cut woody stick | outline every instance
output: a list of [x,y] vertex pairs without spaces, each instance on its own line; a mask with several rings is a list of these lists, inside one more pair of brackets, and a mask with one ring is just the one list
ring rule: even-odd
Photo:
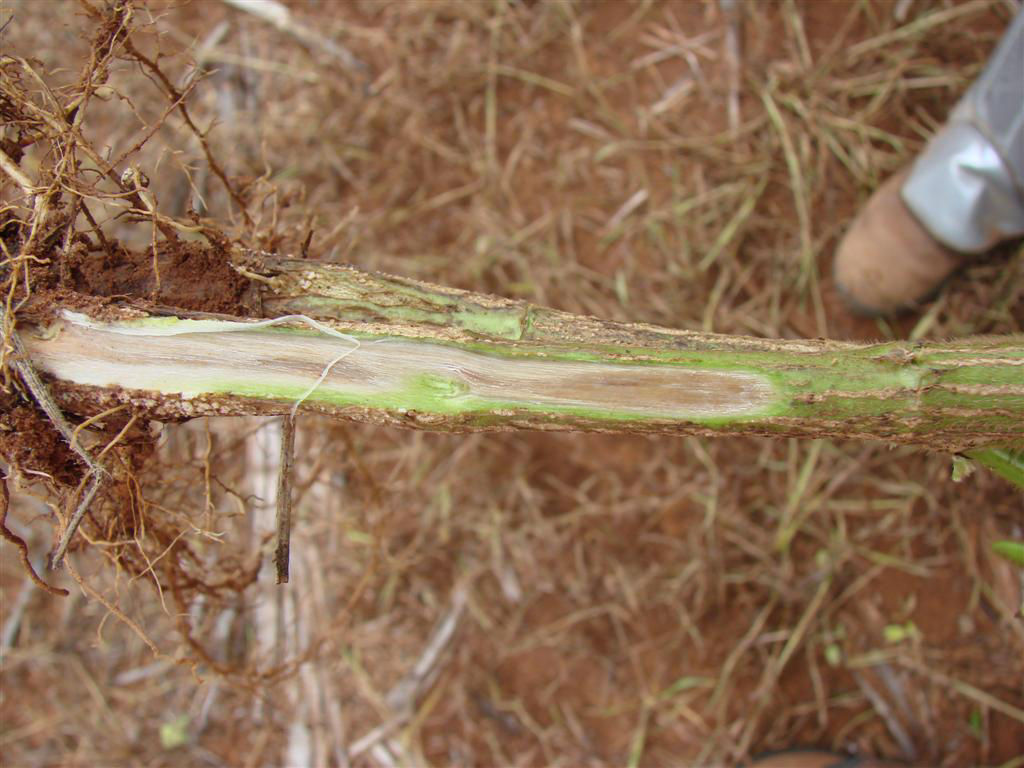
[[258,318],[212,319],[187,313],[103,322],[66,311],[55,326],[22,334],[33,365],[55,379],[51,386],[65,407],[81,412],[127,401],[156,418],[186,418],[209,414],[286,414],[296,406],[342,418],[444,431],[530,429],[576,429],[640,433],[737,434],[874,439],[954,452],[989,445],[1019,446],[1024,440],[1024,339],[1021,335],[929,343],[899,342],[869,345],[824,341],[781,341],[717,335],[603,321],[509,300],[336,266],[251,255],[242,271],[258,285],[262,315],[282,317],[271,322]]

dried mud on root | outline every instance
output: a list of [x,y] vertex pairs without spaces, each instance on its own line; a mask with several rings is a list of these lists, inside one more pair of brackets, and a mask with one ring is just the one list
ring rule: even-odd
[[[69,539],[75,548],[100,545],[116,569],[135,575],[154,570],[145,546],[129,547],[123,543],[147,536],[149,546],[174,550],[165,560],[169,566],[188,556],[188,548],[174,543],[176,535],[156,518],[144,514],[149,502],[141,496],[138,473],[155,449],[148,422],[123,405],[74,416],[89,428],[71,432],[45,382],[22,380],[14,369],[31,365],[19,356],[14,336],[18,323],[48,324],[61,309],[81,310],[97,317],[162,307],[223,314],[243,314],[248,282],[230,267],[231,240],[218,226],[200,221],[196,215],[176,222],[160,213],[146,177],[133,165],[136,156],[172,113],[186,123],[202,146],[207,142],[191,120],[186,103],[189,90],[177,91],[154,58],[145,55],[145,24],[140,24],[139,6],[129,2],[98,6],[83,0],[77,6],[95,25],[80,76],[57,88],[45,84],[38,60],[4,55],[0,61],[0,113],[5,127],[0,142],[5,202],[0,211],[4,391],[0,397],[0,449],[11,479],[24,486],[43,485],[51,499],[53,531],[64,530],[60,550]],[[90,138],[93,117],[111,104],[134,110],[134,103],[111,86],[111,71],[131,62],[147,72],[169,107],[115,163]],[[182,577],[168,581],[178,592],[202,588],[201,571],[186,577],[189,568],[180,567]],[[118,233],[143,235],[144,247],[122,244]],[[52,423],[38,404],[45,403],[55,415]],[[81,518],[81,536],[73,538]]]
[[44,323],[50,319],[55,307],[83,311],[96,318],[117,317],[119,309],[154,310],[160,307],[244,317],[250,314],[252,298],[251,283],[231,267],[232,246],[224,239],[219,238],[210,243],[188,242],[160,243],[154,256],[152,250],[130,250],[117,243],[102,247],[74,246],[67,255],[61,254],[49,268],[35,267],[31,275],[32,292],[20,313],[27,320]]

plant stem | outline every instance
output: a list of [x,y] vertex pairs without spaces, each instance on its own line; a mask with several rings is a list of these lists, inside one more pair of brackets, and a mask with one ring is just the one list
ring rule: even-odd
[[493,297],[330,265],[250,257],[244,271],[258,282],[263,316],[293,315],[275,326],[243,319],[213,321],[192,314],[101,322],[66,313],[59,329],[23,337],[34,365],[55,378],[54,390],[70,408],[130,401],[157,418],[186,418],[204,414],[287,413],[293,405],[350,419],[438,430],[572,429],[690,434],[739,434],[876,439],[956,452],[991,444],[1011,446],[1024,442],[1024,338],[1018,335],[931,343],[898,342],[870,345],[823,341],[780,341],[706,334],[598,320]]

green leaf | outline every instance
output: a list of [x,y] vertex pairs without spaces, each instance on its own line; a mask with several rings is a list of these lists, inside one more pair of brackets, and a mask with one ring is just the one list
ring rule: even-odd
[[1020,488],[1024,489],[1024,452],[1018,452],[1000,449],[989,448],[970,451],[966,455]]
[[971,710],[968,719],[968,726],[973,735],[980,740],[983,738],[983,723],[981,713],[977,708]]
[[1007,559],[1020,567],[1024,568],[1024,542],[1008,540],[993,542],[992,547],[993,552]]
[[911,620],[903,624],[891,624],[886,626],[883,631],[883,636],[887,644],[897,644],[909,639],[917,638],[920,634],[915,624]]
[[713,678],[698,676],[685,676],[678,679],[661,693],[662,699],[667,699],[685,691],[695,688],[702,688],[713,687],[715,682]]
[[190,719],[188,715],[181,715],[161,725],[159,731],[159,737],[161,745],[165,750],[171,750],[180,747],[187,743],[189,739],[188,730]]
[[343,533],[346,539],[353,544],[370,546],[375,542],[372,534],[355,529],[348,529]]
[[825,660],[828,665],[833,668],[839,667],[842,661],[842,651],[840,647],[837,643],[830,643],[825,647],[824,654]]

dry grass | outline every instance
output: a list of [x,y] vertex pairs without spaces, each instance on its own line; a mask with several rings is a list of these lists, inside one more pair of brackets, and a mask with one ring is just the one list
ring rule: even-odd
[[[99,546],[70,557],[88,584],[141,628],[164,655],[155,658],[137,634],[78,588],[63,602],[34,591],[6,543],[0,568],[4,623],[0,745],[7,765],[313,764],[592,765],[728,764],[765,749],[812,744],[940,765],[1016,764],[1024,738],[1024,625],[1019,612],[1020,575],[989,554],[992,540],[1024,536],[1020,494],[982,472],[954,486],[947,458],[865,444],[734,439],[716,441],[550,434],[448,436],[374,429],[300,418],[290,586],[272,586],[273,424],[210,421],[163,429],[156,460],[138,472],[138,514],[169,538],[155,541],[139,529],[135,575],[113,573]],[[1024,253],[1017,245],[966,270],[922,316],[875,323],[853,319],[836,301],[829,269],[831,252],[850,217],[878,182],[913,156],[977,72],[1012,12],[1005,0],[743,4],[739,70],[728,53],[728,20],[714,2],[496,2],[292,3],[296,20],[355,54],[363,66],[219,2],[153,4],[137,11],[136,44],[183,84],[195,56],[209,69],[187,104],[247,207],[244,215],[209,168],[197,139],[172,115],[134,158],[162,212],[182,217],[190,205],[261,247],[298,253],[311,230],[310,255],[612,318],[769,337],[938,337],[1022,331]],[[3,52],[32,57],[52,89],[76,81],[92,26],[71,4],[57,23],[50,4],[5,0]],[[88,116],[87,131],[116,157],[144,137],[169,106],[137,66],[113,62],[110,85],[120,93]],[[45,503],[22,494],[12,510],[35,553],[46,549]],[[146,247],[152,227],[105,220],[116,208],[96,203],[109,235]],[[243,589],[209,589],[216,575],[241,581],[262,559],[259,581]],[[414,669],[435,637],[440,651],[430,669]],[[170,583],[182,574],[203,577],[208,588]]]

